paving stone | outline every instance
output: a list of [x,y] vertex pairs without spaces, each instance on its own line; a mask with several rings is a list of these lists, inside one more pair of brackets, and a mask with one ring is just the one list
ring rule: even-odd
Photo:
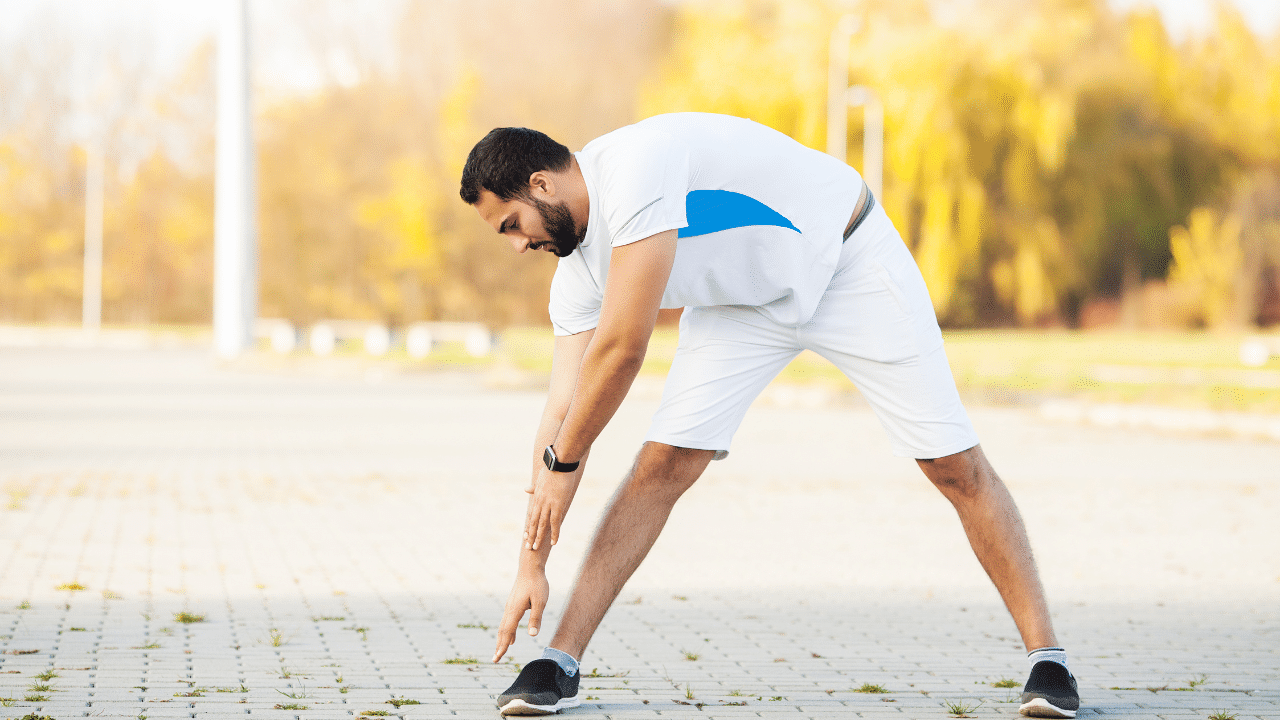
[[[0,716],[199,718],[350,718],[365,710],[387,710],[402,718],[496,717],[492,699],[516,676],[513,663],[488,664],[510,581],[528,471],[527,444],[543,402],[537,390],[493,388],[483,374],[398,372],[390,365],[367,377],[361,360],[298,365],[260,359],[221,367],[194,351],[0,350],[0,652],[0,697],[15,698]],[[1015,628],[968,550],[955,517],[910,462],[890,457],[873,414],[861,403],[803,410],[762,404],[748,415],[728,460],[715,464],[675,509],[664,535],[603,623],[584,661],[583,694],[597,698],[564,715],[587,718],[946,718],[945,701],[982,702],[974,717],[1014,717],[1019,690],[990,687],[999,678],[1024,679],[1027,666]],[[1246,718],[1280,718],[1280,483],[1280,443],[1050,424],[1032,408],[973,408],[985,449],[1019,500],[1085,703],[1079,717],[1202,718],[1220,708]],[[547,643],[596,517],[634,456],[657,395],[644,377],[599,442],[548,572],[553,589],[542,638],[519,637],[512,657],[526,663]],[[37,673],[56,670],[48,701],[25,701]],[[852,692],[864,683],[884,685],[885,695]],[[203,621],[181,624],[178,613],[203,615]],[[393,697],[421,701],[395,709]]]

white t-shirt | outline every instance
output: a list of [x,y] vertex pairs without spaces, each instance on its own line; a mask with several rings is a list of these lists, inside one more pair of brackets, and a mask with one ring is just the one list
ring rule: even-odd
[[842,234],[861,192],[862,179],[851,167],[760,124],[732,116],[698,113],[659,115],[599,137],[576,154],[589,194],[589,217],[584,241],[571,255],[560,259],[551,287],[549,310],[556,335],[572,335],[597,327],[612,249],[679,228],[674,266],[662,298],[662,308],[719,305],[751,305],[784,325],[801,325],[810,318],[833,275],[841,248]]

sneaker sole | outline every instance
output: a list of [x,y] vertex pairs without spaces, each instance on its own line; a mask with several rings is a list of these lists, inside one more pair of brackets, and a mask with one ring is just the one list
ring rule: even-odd
[[520,699],[513,699],[500,708],[500,715],[505,716],[513,715],[518,716],[533,716],[555,714],[560,710],[580,706],[580,701],[578,696],[563,698],[554,705],[534,705]]
[[1048,718],[1075,718],[1077,711],[1060,708],[1051,704],[1048,700],[1041,698],[1036,698],[1021,705],[1019,710],[1022,715],[1031,717]]

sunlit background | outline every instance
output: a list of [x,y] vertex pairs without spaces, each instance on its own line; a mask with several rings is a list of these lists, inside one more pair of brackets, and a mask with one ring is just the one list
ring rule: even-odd
[[[553,342],[545,308],[554,259],[517,255],[457,197],[459,170],[471,145],[496,125],[535,126],[577,150],[596,136],[655,113],[695,110],[747,116],[848,161],[883,186],[879,196],[927,278],[954,374],[986,451],[1018,499],[1085,701],[1095,716],[1280,717],[1275,634],[1280,622],[1280,238],[1280,4],[1273,0],[246,0],[258,256],[252,350],[230,360],[214,355],[218,83],[221,21],[238,0],[0,1],[0,704],[17,717],[221,717],[318,708],[337,715],[493,717],[492,698],[550,636],[522,637],[507,664],[484,664],[512,577],[534,434],[547,389]],[[588,652],[590,717],[727,709],[943,717],[941,702],[970,697],[989,716],[1012,714],[1024,651],[950,509],[908,460],[890,457],[874,413],[829,363],[804,353],[760,396],[732,448],[687,495]],[[594,523],[644,435],[678,339],[666,316],[626,403],[598,441],[550,573],[550,628]],[[101,305],[90,270],[101,247]]]

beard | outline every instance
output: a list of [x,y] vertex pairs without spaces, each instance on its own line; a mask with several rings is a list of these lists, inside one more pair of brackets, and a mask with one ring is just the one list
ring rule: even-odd
[[539,213],[543,222],[544,228],[551,240],[535,244],[534,249],[538,249],[550,245],[554,254],[558,257],[566,257],[574,251],[585,237],[585,227],[580,231],[576,228],[572,217],[566,205],[553,205],[535,198],[531,198],[533,204]]

